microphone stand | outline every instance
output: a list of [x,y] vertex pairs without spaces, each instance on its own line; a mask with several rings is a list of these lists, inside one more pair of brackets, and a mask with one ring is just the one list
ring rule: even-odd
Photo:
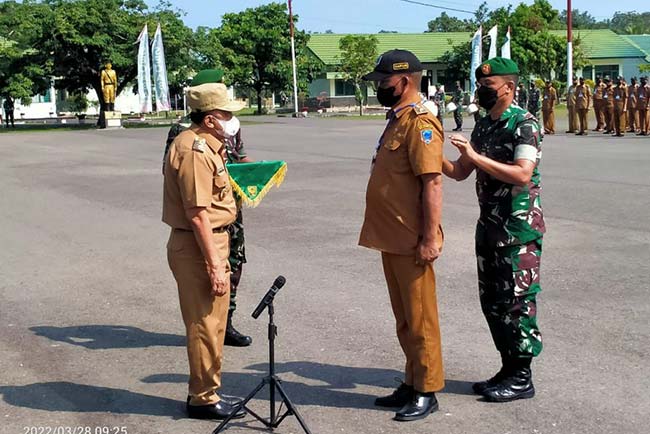
[[[273,298],[268,304],[269,321],[268,326],[269,354],[269,375],[265,376],[255,389],[242,401],[234,407],[230,415],[220,423],[212,434],[218,434],[223,430],[235,414],[242,408],[262,423],[271,431],[279,426],[284,419],[290,415],[294,415],[306,434],[312,434],[295,406],[292,402],[282,386],[281,381],[276,375],[275,370],[275,355],[274,348],[275,336],[277,336],[277,329],[273,319],[274,311]],[[270,390],[269,405],[270,403],[270,417],[266,419],[260,416],[248,407],[247,403],[268,383]],[[279,393],[283,402],[288,409],[280,416],[276,411],[276,388]],[[283,404],[280,404],[279,410]]]

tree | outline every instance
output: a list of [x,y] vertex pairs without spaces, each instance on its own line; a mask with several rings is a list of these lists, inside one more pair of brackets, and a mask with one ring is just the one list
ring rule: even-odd
[[38,43],[53,56],[53,74],[58,77],[55,86],[73,93],[85,92],[90,88],[95,90],[102,110],[104,103],[100,80],[100,71],[106,62],[110,61],[119,76],[115,95],[120,94],[137,77],[137,66],[136,62],[137,46],[135,42],[144,24],[149,24],[149,29],[152,34],[159,22],[161,25],[167,53],[175,53],[171,56],[167,55],[167,64],[171,85],[175,86],[187,77],[186,68],[190,63],[190,48],[193,44],[193,32],[182,23],[179,11],[168,9],[169,3],[161,3],[153,12],[149,12],[147,5],[141,0],[44,0],[52,12],[50,18],[42,26],[49,30]]
[[340,69],[344,74],[346,79],[351,81],[355,87],[355,98],[359,106],[359,111],[361,117],[363,114],[363,105],[365,97],[364,93],[365,85],[362,87],[363,81],[361,77],[373,69],[377,55],[377,47],[378,41],[374,36],[348,35],[340,39],[339,46],[341,53],[340,59],[341,63]]
[[612,30],[619,34],[645,34],[650,33],[650,12],[646,12],[640,13],[631,11],[633,12],[616,12],[613,17],[610,24]]
[[50,87],[50,79],[52,63],[48,52],[34,42],[40,38],[44,37],[45,30],[41,24],[51,12],[47,6],[35,2],[27,1],[20,3],[11,1],[0,3],[0,34],[5,36],[0,38],[0,95],[10,94],[14,99],[20,99],[23,104],[29,104],[33,95],[43,93]]
[[[513,10],[509,7],[486,12],[483,24],[485,29],[490,29],[494,24],[503,29],[509,26],[512,30],[511,51],[512,57],[519,65],[522,77],[533,75],[541,77],[550,78],[552,70],[563,76],[566,69],[566,42],[564,37],[551,34],[550,30],[557,29],[562,27],[558,11],[553,8],[547,0],[535,0],[532,5],[520,4]],[[454,47],[444,55],[441,61],[448,64],[448,76],[457,79],[463,79],[470,73],[471,41]],[[585,65],[586,59],[584,53],[580,47],[580,40],[577,36],[573,41],[574,57],[574,67],[579,68]],[[505,41],[502,35],[497,42],[499,47]],[[488,51],[488,44],[484,44],[484,59]],[[478,12],[477,16],[483,14]]]
[[[590,13],[586,11],[582,12],[577,9],[572,9],[572,29],[601,29],[608,28],[608,23],[604,21],[597,21]],[[567,25],[567,11],[565,8],[560,14],[559,18],[561,22],[564,26],[565,29]]]
[[[257,113],[262,113],[262,97],[265,92],[284,92],[292,88],[292,72],[289,18],[285,4],[272,3],[247,9],[242,12],[223,14],[221,26],[214,30],[223,47],[222,62],[226,70],[226,79],[242,88],[254,91],[257,98]],[[301,83],[309,80],[309,76],[313,76],[315,63],[306,58],[307,54],[306,46],[309,36],[304,31],[294,30],[299,79]],[[294,15],[294,26],[298,18]]]
[[425,32],[469,32],[476,28],[475,23],[471,20],[462,20],[458,18],[449,16],[446,12],[442,12],[440,16],[428,22],[428,30]]

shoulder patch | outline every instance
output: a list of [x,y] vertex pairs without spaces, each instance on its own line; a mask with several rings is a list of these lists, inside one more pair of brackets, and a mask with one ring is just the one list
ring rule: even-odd
[[205,144],[207,143],[205,139],[197,136],[194,140],[192,147],[192,150],[195,151],[203,153],[205,150],[207,145]]
[[424,129],[420,131],[421,137],[424,143],[428,145],[432,141],[433,137],[433,131],[430,129]]
[[414,109],[417,114],[424,114],[429,112],[429,110],[421,103],[419,103],[415,105]]

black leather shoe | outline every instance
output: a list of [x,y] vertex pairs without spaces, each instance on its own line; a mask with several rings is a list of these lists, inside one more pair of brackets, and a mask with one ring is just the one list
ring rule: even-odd
[[410,402],[415,392],[413,386],[403,383],[394,391],[390,395],[382,397],[375,398],[375,405],[385,407],[402,407],[406,404]]
[[[206,405],[191,405],[187,402],[186,408],[188,417],[195,419],[214,419],[221,420],[227,418],[234,410],[235,406],[222,400],[214,404]],[[245,417],[245,411],[241,409],[236,412],[232,418],[237,419]]]
[[224,345],[229,346],[239,347],[243,347],[248,346],[252,344],[252,339],[250,336],[244,335],[235,329],[232,323],[231,314],[229,316],[225,333]]
[[472,384],[472,388],[475,393],[481,395],[488,389],[494,387],[500,383],[505,377],[504,368],[503,368],[498,372],[491,378],[485,381],[477,382]]
[[[243,399],[238,397],[222,394],[220,392],[219,396],[221,400],[233,406],[235,406],[240,403]],[[191,398],[188,394],[186,401],[186,405],[189,405]]]
[[402,407],[395,415],[394,420],[399,421],[412,421],[422,419],[439,409],[439,405],[434,393],[421,393],[416,391],[411,401]]
[[532,376],[530,368],[520,368],[515,370],[512,374],[508,376],[495,386],[484,390],[483,395],[487,401],[494,402],[508,402],[520,399],[526,399],[534,397],[535,391],[532,381]]

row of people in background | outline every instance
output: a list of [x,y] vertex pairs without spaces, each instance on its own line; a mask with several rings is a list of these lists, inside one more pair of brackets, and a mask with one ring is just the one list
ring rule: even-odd
[[[567,91],[566,98],[569,124],[566,133],[574,133],[578,135],[588,135],[588,113],[593,106],[597,126],[592,130],[621,137],[627,132],[635,133],[639,135],[650,135],[650,86],[648,82],[648,77],[641,77],[638,84],[636,78],[631,78],[629,86],[624,78],[620,76],[613,81],[607,76],[603,78],[598,77],[593,91],[585,82],[584,78],[574,77],[572,84]],[[558,92],[548,79],[542,92],[531,82],[527,91],[523,83],[519,85],[517,96],[517,102],[520,107],[525,108],[537,118],[541,107],[545,134],[555,134],[555,108],[559,101]]]

